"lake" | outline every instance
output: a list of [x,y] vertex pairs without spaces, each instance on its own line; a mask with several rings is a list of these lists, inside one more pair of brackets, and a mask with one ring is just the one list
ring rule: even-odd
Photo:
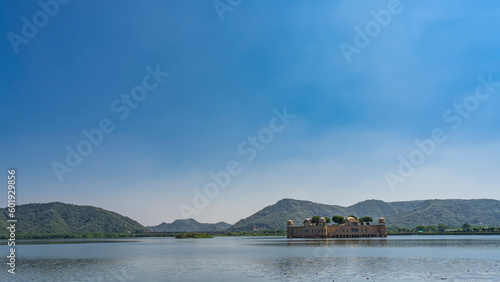
[[[17,262],[15,275],[8,274],[5,263],[0,276],[0,281],[206,281],[240,281],[305,280],[334,281],[435,280],[468,281],[485,280],[498,281],[500,273],[500,235],[482,236],[391,236],[385,238],[335,239],[288,239],[284,237],[222,237],[206,239],[143,238],[135,239],[70,239],[29,241],[16,247]],[[8,253],[5,245],[4,258]]]

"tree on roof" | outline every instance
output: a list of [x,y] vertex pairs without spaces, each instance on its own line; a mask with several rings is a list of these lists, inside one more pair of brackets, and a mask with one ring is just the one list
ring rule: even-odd
[[341,224],[344,222],[344,217],[339,215],[334,215],[332,218],[332,220],[334,223]]
[[313,216],[311,221],[313,222],[311,223],[319,224],[319,222],[320,216]]
[[366,223],[364,224],[369,225],[371,221],[372,223],[373,221],[373,219],[371,217],[367,216],[366,217],[362,217],[358,220],[361,222]]

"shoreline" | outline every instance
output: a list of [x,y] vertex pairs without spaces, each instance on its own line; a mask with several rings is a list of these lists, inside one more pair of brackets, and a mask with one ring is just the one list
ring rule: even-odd
[[418,232],[404,233],[394,232],[396,233],[388,232],[387,234],[388,236],[391,235],[397,236],[402,235],[500,235],[500,232],[458,232],[434,233],[429,233],[425,232],[419,233]]
[[[175,238],[178,234],[187,233],[185,232],[153,232],[149,233],[139,233],[135,234],[119,233],[90,233],[68,234],[18,234],[17,239],[21,240],[60,239],[116,239],[139,238],[161,238],[168,237]],[[203,232],[215,237],[261,237],[280,236],[286,238],[286,234],[282,234],[281,232]],[[426,232],[418,233],[413,232],[409,233],[388,232],[387,235],[392,236],[419,235],[424,235],[428,236],[439,235],[500,235],[500,232],[464,232],[430,233]],[[0,241],[7,241],[8,237],[4,235],[0,236]],[[186,232],[189,233],[195,233],[193,232]]]

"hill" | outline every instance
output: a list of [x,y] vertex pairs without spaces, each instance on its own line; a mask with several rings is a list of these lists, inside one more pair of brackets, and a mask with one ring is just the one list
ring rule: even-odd
[[386,202],[378,200],[367,200],[348,207],[321,204],[308,201],[289,199],[282,199],[275,204],[266,207],[252,215],[235,223],[230,229],[236,231],[246,231],[258,229],[285,229],[287,220],[292,219],[296,225],[301,225],[304,219],[316,215],[330,217],[334,215],[341,215],[345,217],[352,214],[356,216],[370,216],[375,220],[382,216],[386,218],[388,226],[393,225],[404,227],[413,227],[417,225],[437,225],[441,223],[451,226],[460,226],[464,223],[468,223],[474,226],[478,225],[489,226],[500,226],[500,201],[487,199],[467,200],[428,200],[393,202]]
[[220,231],[231,227],[231,225],[225,222],[219,222],[214,224],[206,223],[201,223],[191,218],[189,219],[178,219],[171,223],[166,223],[164,222],[156,226],[149,226],[147,227],[150,231],[155,232],[196,232],[203,231],[201,232],[214,231]]
[[[17,233],[59,234],[64,233],[137,233],[146,231],[144,226],[129,218],[114,212],[91,206],[82,206],[57,202],[52,203],[30,204],[20,205],[16,207],[16,229]],[[0,234],[6,234],[8,209],[4,208],[0,210]]]

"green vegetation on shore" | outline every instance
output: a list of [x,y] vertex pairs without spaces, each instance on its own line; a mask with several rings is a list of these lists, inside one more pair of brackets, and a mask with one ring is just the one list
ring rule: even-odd
[[[91,233],[69,234],[47,234],[25,233],[17,234],[16,239],[24,239],[22,240],[31,239],[106,239],[129,238],[161,237],[174,237],[183,233],[169,232],[150,232],[148,233],[139,233],[135,234],[125,233]],[[443,232],[435,231],[416,232],[411,229],[410,231],[388,231],[388,235],[500,235],[500,231],[473,231],[469,232],[461,231],[447,231]],[[211,237],[206,237],[208,238],[216,237],[259,236],[286,236],[286,230],[280,230],[272,231],[268,230],[259,231],[217,232],[211,232],[205,233]],[[8,235],[0,235],[0,239],[4,240],[8,239]]]
[[199,238],[214,238],[213,236],[203,232],[188,232],[186,233],[180,233],[175,236],[176,239],[182,239]]
[[500,234],[500,227],[490,227],[478,226],[472,227],[469,223],[465,223],[460,227],[451,228],[450,226],[442,224],[434,225],[418,225],[412,228],[406,227],[401,227],[392,225],[387,227],[388,235],[401,235],[414,234],[437,235],[441,234],[450,235],[467,235]]
[[235,231],[237,232],[231,231],[224,231],[213,233],[214,236],[286,236],[286,230],[280,230],[270,230],[250,231]]
[[[74,239],[90,238],[95,239],[118,238],[129,238],[152,237],[175,237],[176,234],[170,233],[155,233],[149,232],[151,233],[16,233],[16,239]],[[5,240],[10,237],[7,235],[0,235],[0,240]]]
[[[21,232],[16,234],[16,239],[83,239],[90,238],[94,239],[123,238],[131,238],[154,237],[175,237],[180,234],[188,234],[184,232],[157,232],[135,233],[52,233],[48,234],[36,233],[25,233]],[[211,236],[223,237],[230,236],[286,236],[286,230],[277,230],[273,231],[269,230],[263,230],[261,231],[245,231],[235,232],[225,231],[203,232]],[[0,240],[5,240],[10,237],[7,235],[0,235]]]
[[407,232],[409,233],[397,232],[389,231],[388,230],[387,235],[500,235],[500,232]]

